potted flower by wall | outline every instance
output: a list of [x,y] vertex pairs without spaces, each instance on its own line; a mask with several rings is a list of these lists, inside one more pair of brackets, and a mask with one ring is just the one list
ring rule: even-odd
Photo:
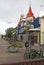
[[11,46],[8,47],[8,51],[14,53],[14,52],[18,52],[19,50],[16,44],[16,42],[11,42]]

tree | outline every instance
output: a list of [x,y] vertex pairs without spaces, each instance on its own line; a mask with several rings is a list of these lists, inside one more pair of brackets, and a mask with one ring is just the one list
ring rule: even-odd
[[16,28],[15,26],[13,35],[14,39],[16,39],[17,41],[18,30],[17,26]]
[[11,39],[12,37],[13,32],[14,34],[14,28],[10,27],[12,28],[7,28],[6,33],[6,37]]

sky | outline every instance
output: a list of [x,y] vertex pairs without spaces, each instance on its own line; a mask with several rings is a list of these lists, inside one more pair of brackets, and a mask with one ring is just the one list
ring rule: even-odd
[[[20,15],[23,14],[24,14],[25,17],[29,9],[30,3],[31,1],[31,7],[35,17],[38,17],[40,13],[41,9],[42,10],[44,11],[44,0],[0,0],[0,34],[5,34],[5,30],[10,27],[16,27],[19,21]],[[42,12],[41,14],[43,14]]]

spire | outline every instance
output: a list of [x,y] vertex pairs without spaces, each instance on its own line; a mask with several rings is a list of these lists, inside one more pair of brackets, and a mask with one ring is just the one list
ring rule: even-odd
[[30,4],[29,10],[26,16],[27,17],[31,17],[35,18],[35,17],[32,11],[31,6]]
[[20,19],[18,23],[19,26],[22,22],[23,16],[25,15],[21,14]]

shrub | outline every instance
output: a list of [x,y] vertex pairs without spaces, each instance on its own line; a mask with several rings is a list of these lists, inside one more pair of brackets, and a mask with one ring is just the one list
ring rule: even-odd
[[23,46],[21,42],[10,42],[10,43],[12,46],[21,48]]
[[12,44],[12,46],[16,47],[16,44]]
[[17,47],[21,48],[22,46],[22,44],[21,43],[17,43]]
[[14,42],[12,42],[11,45],[15,47],[17,47],[16,43]]

